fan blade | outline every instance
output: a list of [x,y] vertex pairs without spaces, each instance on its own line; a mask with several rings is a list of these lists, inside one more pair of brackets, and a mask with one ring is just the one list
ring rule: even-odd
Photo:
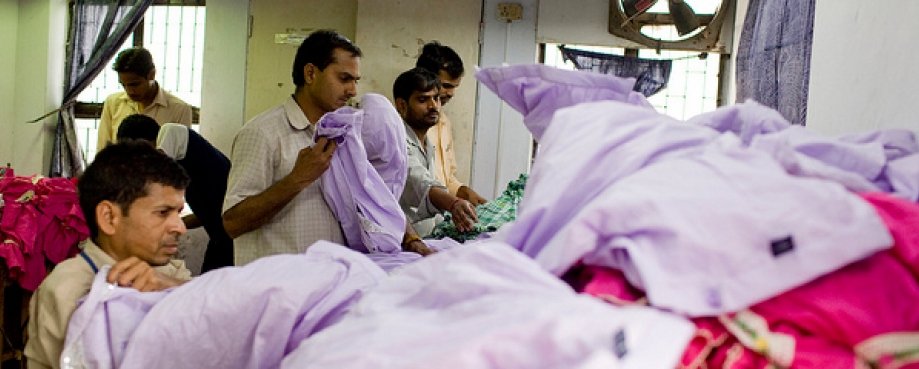
[[691,7],[682,0],[668,0],[668,7],[676,28],[679,35],[683,36],[690,33],[701,26],[701,25],[695,13]]
[[626,16],[626,17],[630,19],[635,16],[645,12],[655,4],[659,0],[622,0],[621,3]]

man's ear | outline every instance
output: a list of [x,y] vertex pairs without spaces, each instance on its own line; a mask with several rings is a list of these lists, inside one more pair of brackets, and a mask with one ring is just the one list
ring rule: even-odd
[[108,200],[104,200],[97,204],[95,211],[96,213],[96,219],[100,232],[107,235],[111,235],[115,233],[121,221],[122,212],[120,206]]
[[407,107],[407,101],[401,98],[396,98],[395,101],[395,106],[400,116],[404,118],[406,109]]
[[146,79],[149,81],[153,81],[155,78],[156,70],[157,69],[153,68],[148,73],[146,77]]
[[313,83],[317,70],[316,66],[311,63],[306,63],[308,64],[305,64],[303,68],[304,68],[303,72],[305,83],[308,85]]

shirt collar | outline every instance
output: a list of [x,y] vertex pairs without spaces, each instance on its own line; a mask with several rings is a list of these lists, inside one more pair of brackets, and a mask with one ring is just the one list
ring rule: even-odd
[[306,130],[311,131],[313,130],[313,126],[309,120],[305,115],[292,95],[286,101],[283,106],[288,119],[289,124],[294,128],[298,130]]
[[425,147],[429,146],[429,141],[426,135],[424,144],[418,139],[417,135],[411,127],[403,121],[403,124],[406,132],[406,136],[408,139],[408,143],[419,147]]
[[[156,83],[157,87],[157,93],[149,106],[158,105],[165,106],[163,107],[168,107],[168,100],[165,92],[159,83]],[[135,101],[131,100],[127,93],[122,91],[120,98],[122,100],[133,103],[138,103]]]
[[84,241],[83,250],[98,267],[109,265],[113,265],[116,263],[115,259],[108,254],[92,241],[92,240],[88,238]]

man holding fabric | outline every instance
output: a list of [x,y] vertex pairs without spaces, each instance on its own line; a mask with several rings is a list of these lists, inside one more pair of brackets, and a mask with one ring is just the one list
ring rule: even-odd
[[104,266],[111,266],[107,281],[142,291],[157,291],[180,285],[190,279],[191,273],[185,266],[184,262],[170,259],[178,250],[179,238],[186,230],[180,216],[184,203],[184,193],[189,181],[183,169],[176,162],[147,143],[139,141],[130,141],[107,146],[99,153],[78,182],[80,204],[91,235],[84,243],[80,254],[59,264],[34,292],[29,308],[30,319],[27,327],[29,338],[24,351],[30,368],[58,368],[70,318],[77,307],[78,300],[89,292],[96,273]]

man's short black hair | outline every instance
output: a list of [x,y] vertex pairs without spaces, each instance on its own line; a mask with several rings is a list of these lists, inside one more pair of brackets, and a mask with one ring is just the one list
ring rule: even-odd
[[458,78],[463,76],[464,72],[463,62],[459,56],[451,47],[440,44],[438,41],[433,41],[424,45],[421,53],[416,62],[416,67],[424,68],[438,75],[440,70],[444,70],[452,78]]
[[334,61],[334,50],[340,48],[348,52],[355,57],[361,57],[363,52],[347,38],[332,30],[317,30],[308,36],[299,47],[294,60],[292,74],[294,84],[299,88],[305,84],[304,72],[303,70],[306,64],[313,64],[321,71]]
[[118,54],[112,68],[117,72],[122,73],[133,73],[142,77],[146,77],[155,67],[151,53],[147,49],[140,47],[136,47],[124,50]]
[[416,67],[400,74],[396,79],[393,86],[393,99],[399,99],[408,100],[414,91],[426,92],[440,87],[440,81],[437,75],[426,69]]
[[190,180],[183,168],[175,161],[146,142],[139,140],[124,140],[107,146],[97,154],[77,183],[80,204],[92,239],[96,240],[99,230],[95,212],[97,204],[106,200],[118,204],[124,214],[128,214],[131,206],[137,199],[147,195],[147,189],[150,184],[156,183],[182,190],[188,187]]
[[161,126],[151,117],[141,114],[133,114],[123,119],[119,126],[116,136],[118,140],[126,139],[143,140],[156,143],[155,142]]

